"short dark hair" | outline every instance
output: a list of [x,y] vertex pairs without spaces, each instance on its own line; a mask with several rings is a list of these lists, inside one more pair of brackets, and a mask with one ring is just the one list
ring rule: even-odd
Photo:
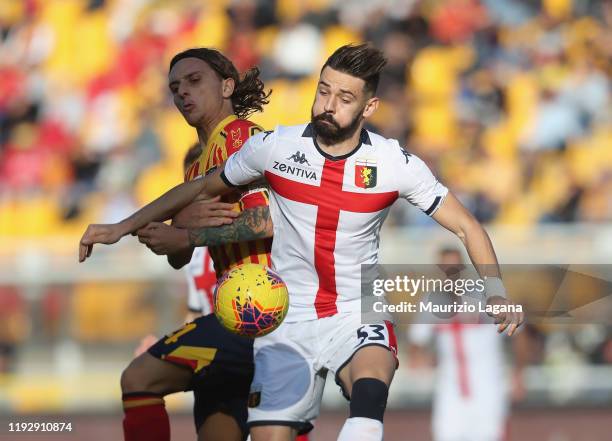
[[452,246],[448,245],[450,246],[445,246],[441,247],[438,251],[438,255],[441,256],[445,256],[451,254],[455,254],[459,256],[460,257],[462,257],[462,254],[459,248]]
[[232,61],[215,49],[205,48],[191,48],[177,54],[171,59],[169,72],[177,62],[186,58],[197,58],[205,62],[223,79],[232,78],[235,82],[235,88],[231,98],[234,113],[240,118],[246,118],[253,113],[262,111],[264,105],[269,103],[268,97],[270,96],[271,90],[266,93],[264,83],[259,77],[260,72],[258,68],[254,67],[246,71],[241,77],[238,72]]
[[361,79],[365,81],[365,90],[371,94],[375,94],[378,86],[381,72],[387,63],[387,60],[383,53],[367,42],[362,44],[353,44],[345,45],[337,49],[326,61],[321,70],[328,66],[333,69]]
[[183,162],[184,169],[189,168],[195,161],[199,159],[203,151],[201,143],[197,142],[191,146],[185,155]]

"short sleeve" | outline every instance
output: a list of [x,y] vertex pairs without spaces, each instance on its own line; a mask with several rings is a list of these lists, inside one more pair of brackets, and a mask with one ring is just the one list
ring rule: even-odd
[[225,146],[227,154],[227,157],[240,150],[245,144],[249,138],[264,131],[261,127],[248,120],[240,119],[236,119],[225,127],[226,137],[226,141]]
[[274,142],[273,132],[262,132],[250,137],[241,149],[230,156],[226,162],[222,177],[226,184],[233,186],[242,186],[263,178],[266,167],[267,161],[270,155]]
[[414,155],[404,153],[404,157],[398,162],[398,166],[403,170],[396,170],[396,175],[398,180],[399,194],[400,196],[419,208],[429,216],[433,215],[440,206],[448,193],[448,189],[438,181],[427,166],[421,159]]
[[252,187],[242,194],[239,201],[241,209],[244,210],[257,207],[269,205],[269,193],[265,183],[260,182],[252,184]]

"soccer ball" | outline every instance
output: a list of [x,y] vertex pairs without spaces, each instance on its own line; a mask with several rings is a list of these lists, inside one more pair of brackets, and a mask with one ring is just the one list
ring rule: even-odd
[[265,335],[271,332],[281,324],[287,314],[289,303],[288,291],[285,284],[279,275],[266,266],[255,264],[242,264],[227,272],[219,281],[214,294],[214,313],[222,325],[230,331],[236,334],[253,338]]

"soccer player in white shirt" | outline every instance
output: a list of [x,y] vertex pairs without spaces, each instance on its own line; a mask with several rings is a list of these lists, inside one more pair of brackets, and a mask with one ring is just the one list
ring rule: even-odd
[[[149,222],[165,220],[200,196],[208,198],[231,191],[234,187],[265,179],[271,187],[270,209],[274,225],[272,263],[288,286],[291,300],[288,317],[276,331],[255,341],[256,374],[253,382],[249,422],[253,441],[289,440],[318,415],[325,374],[331,372],[350,401],[350,415],[340,433],[339,441],[380,441],[383,437],[383,418],[389,386],[397,366],[395,339],[391,322],[383,316],[375,323],[362,323],[360,269],[362,264],[373,264],[378,262],[379,232],[390,206],[398,198],[406,199],[461,238],[473,263],[481,274],[499,280],[496,257],[487,234],[476,220],[444,186],[437,181],[423,161],[405,151],[397,142],[363,129],[364,123],[377,109],[379,102],[376,91],[380,73],[386,62],[381,52],[367,44],[342,46],[327,60],[322,69],[312,109],[311,124],[278,128],[254,136],[219,169],[203,178],[179,185],[117,225],[90,225],[80,241],[79,260],[89,257],[94,243],[112,243]],[[513,333],[523,320],[522,313],[501,311],[498,315],[499,330]],[[185,231],[185,241],[196,246],[206,245],[205,229]],[[489,295],[488,303],[507,305],[501,281]]]
[[[434,342],[437,370],[433,399],[432,432],[434,441],[501,441],[507,439],[507,421],[510,405],[509,383],[504,361],[503,341],[490,324],[493,319],[485,314],[477,312],[447,313],[423,313],[408,328],[409,360],[417,360],[427,354],[430,343]],[[439,253],[438,265],[452,278],[458,277],[463,265],[461,253],[457,248],[444,248]],[[475,304],[479,299],[468,295],[459,297],[455,293],[435,292],[429,295],[428,301],[440,304],[450,304],[461,299]],[[515,373],[520,368],[517,362]]]

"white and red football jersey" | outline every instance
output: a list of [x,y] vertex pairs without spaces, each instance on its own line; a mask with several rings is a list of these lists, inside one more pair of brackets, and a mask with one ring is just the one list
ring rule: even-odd
[[440,320],[439,323],[420,323],[412,324],[407,335],[410,342],[422,346],[434,339],[438,366],[437,394],[450,395],[456,397],[455,401],[467,401],[488,395],[492,400],[503,399],[505,390],[504,381],[504,370],[503,337],[497,332],[497,328],[493,323],[481,324],[474,321],[465,323],[457,320]]
[[206,247],[198,247],[194,249],[191,261],[185,268],[188,286],[188,309],[193,312],[201,312],[203,316],[213,312],[213,294],[216,284],[216,275],[213,262],[209,253]]
[[507,388],[502,336],[497,333],[497,328],[489,317],[469,318],[469,314],[463,314],[460,319],[428,319],[410,326],[407,336],[409,341],[420,346],[424,346],[434,339],[437,357],[437,369],[433,402],[432,428],[436,440],[457,440],[492,441],[505,439],[509,409],[509,397]]
[[296,126],[279,126],[273,131],[260,133],[250,138],[242,148],[227,160],[222,177],[228,185],[241,186],[265,177],[271,188],[270,210],[274,226],[274,239],[272,247],[272,263],[288,286],[291,300],[286,322],[299,321],[330,316],[340,312],[359,312],[361,308],[361,264],[377,264],[379,245],[379,232],[391,206],[396,199],[403,198],[422,209],[427,215],[432,215],[441,204],[448,191],[433,175],[423,161],[402,149],[396,140],[391,140],[365,130],[361,134],[359,145],[349,154],[337,157],[326,154],[317,145],[311,124]]

